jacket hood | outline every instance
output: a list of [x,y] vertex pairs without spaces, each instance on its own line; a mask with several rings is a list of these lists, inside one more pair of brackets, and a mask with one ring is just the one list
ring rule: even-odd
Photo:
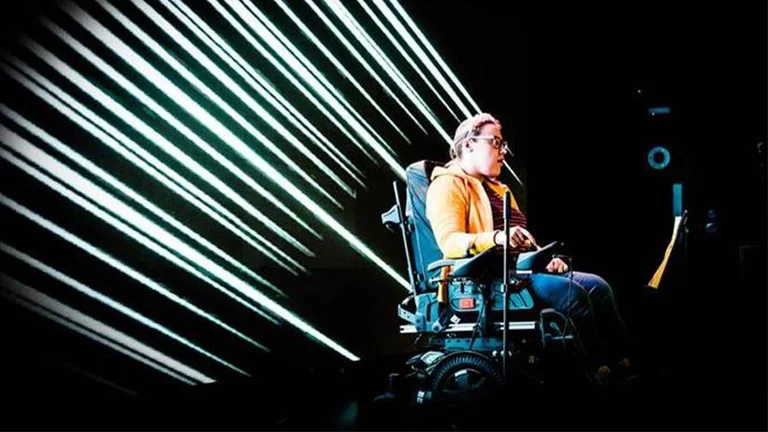
[[438,166],[434,168],[432,173],[431,180],[434,180],[439,177],[448,175],[458,177],[467,180],[481,181],[480,180],[465,173],[458,164],[449,163],[445,166]]
[[[465,181],[474,183],[478,186],[481,186],[483,181],[475,177],[469,175],[464,172],[458,164],[449,163],[445,166],[438,166],[434,168],[430,180],[433,181],[437,178],[443,176],[450,176],[457,177]],[[500,182],[499,181],[486,178],[485,181],[503,190],[508,190],[507,186]]]

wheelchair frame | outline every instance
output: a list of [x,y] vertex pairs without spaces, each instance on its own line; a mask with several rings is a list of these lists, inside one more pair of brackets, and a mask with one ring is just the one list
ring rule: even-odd
[[[399,316],[411,324],[400,325],[400,334],[433,334],[429,347],[450,350],[464,349],[469,350],[476,349],[470,339],[453,338],[452,334],[474,332],[479,329],[482,334],[488,334],[488,326],[482,311],[475,323],[460,323],[455,319],[450,323],[438,319],[430,327],[422,314],[410,312],[403,307],[408,300],[419,296],[416,280],[425,276],[418,275],[414,268],[410,237],[413,230],[413,224],[405,215],[396,180],[393,185],[396,202],[391,209],[382,214],[382,223],[393,232],[398,227],[402,236],[412,294],[398,308]],[[503,321],[493,323],[491,327],[502,332],[501,346],[482,340],[476,351],[507,352],[506,331],[532,331],[539,330],[544,346],[550,341],[572,340],[574,335],[547,335],[542,315],[564,316],[550,308],[541,309],[539,320],[508,321],[508,317],[510,294],[514,305],[524,305],[520,309],[531,309],[532,298],[525,288],[537,262],[541,262],[541,253],[553,247],[554,243],[534,252],[520,253],[515,272],[509,272],[509,257],[508,244],[502,247],[503,273],[498,279],[502,281],[500,293],[504,296],[502,303]],[[478,282],[471,274],[474,268],[479,266],[485,255],[495,253],[492,249],[476,256],[457,259],[440,259],[429,264],[427,270],[431,271],[448,266],[454,267],[447,280],[440,282],[447,284],[450,298],[453,290],[476,292],[488,291],[475,286]],[[509,238],[509,196],[504,196],[506,237]],[[449,298],[449,304],[443,305],[442,317],[454,309]],[[511,293],[510,285],[518,288],[515,293]],[[513,284],[509,283],[510,279],[514,279]],[[449,335],[444,339],[441,334]],[[417,304],[417,309],[424,307]],[[505,279],[504,274],[511,275]]]
[[[457,355],[468,354],[481,357],[495,364],[501,363],[502,377],[507,380],[507,364],[509,360],[527,351],[535,353],[527,356],[526,364],[536,362],[538,348],[562,347],[566,349],[573,345],[580,346],[575,328],[567,317],[551,308],[538,309],[537,319],[509,320],[508,312],[518,309],[537,310],[527,287],[531,276],[556,243],[549,244],[540,251],[521,253],[515,263],[515,271],[510,273],[508,244],[502,248],[502,274],[491,284],[479,280],[473,272],[483,265],[487,265],[499,251],[498,247],[474,256],[457,259],[438,259],[428,264],[425,274],[418,274],[414,265],[415,246],[411,237],[414,233],[414,221],[407,215],[401,199],[397,180],[393,184],[395,199],[393,207],[382,214],[382,223],[391,231],[400,230],[405,250],[411,293],[398,307],[398,315],[410,324],[400,325],[400,334],[417,334],[416,345],[423,336],[428,335],[427,351],[411,358],[407,363],[415,372],[418,377],[427,378],[444,362]],[[434,292],[419,292],[419,284],[426,286],[436,280],[427,280],[427,274],[447,266],[454,267],[445,280],[441,280],[447,292],[448,302],[440,305]],[[472,306],[473,312],[477,309],[476,303],[481,303],[473,322],[463,322],[459,315],[467,315],[465,310],[457,310],[455,300],[459,300],[459,306]],[[500,293],[503,319],[489,323],[489,315],[498,310],[492,306],[490,314],[486,313],[487,304],[497,305]],[[506,238],[509,238],[509,195],[504,196]],[[509,331],[515,332],[515,341],[511,344],[507,337]],[[416,304],[412,312],[405,307],[411,300]],[[406,188],[411,186],[406,180]],[[526,349],[530,344],[534,349]],[[418,162],[408,167],[413,168]]]
[[[514,263],[514,270],[510,271],[509,244],[492,248],[475,255],[445,260],[436,243],[425,209],[430,172],[438,163],[430,161],[419,161],[406,168],[406,207],[402,203],[397,181],[393,182],[395,205],[381,215],[383,225],[391,231],[400,230],[405,250],[411,293],[398,307],[398,316],[409,323],[398,326],[401,335],[417,334],[415,344],[422,350],[405,361],[408,372],[389,374],[389,392],[375,398],[374,402],[400,399],[396,394],[406,393],[411,405],[429,405],[448,409],[441,412],[453,418],[456,408],[471,408],[477,395],[498,395],[497,389],[517,389],[501,394],[500,401],[510,401],[506,398],[521,395],[514,403],[524,403],[545,388],[552,390],[601,388],[605,385],[589,365],[587,354],[572,319],[552,308],[540,307],[529,289],[533,274],[545,271],[546,264],[553,256],[562,257],[570,264],[570,257],[552,253],[561,244],[554,242],[536,251],[519,253]],[[505,238],[509,239],[510,197],[508,191],[504,198]],[[440,303],[434,282],[442,283],[446,294]],[[430,274],[448,267],[439,278],[429,278]],[[487,386],[478,392],[473,383],[485,382]],[[503,316],[500,322],[491,316],[499,311]],[[423,337],[429,338],[426,346],[418,346]],[[500,260],[501,271],[489,270],[498,265]],[[407,307],[410,301],[414,303],[412,310]]]

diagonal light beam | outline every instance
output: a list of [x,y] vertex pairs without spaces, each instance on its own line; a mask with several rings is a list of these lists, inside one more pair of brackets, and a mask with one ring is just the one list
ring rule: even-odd
[[[324,56],[330,60],[337,69],[364,97],[379,113],[398,133],[409,145],[410,140],[394,122],[381,108],[373,99],[370,95],[336,58],[293,13],[292,11],[285,6],[282,2],[278,2],[279,5],[301,30],[315,45],[322,52]],[[284,44],[288,45],[290,42],[276,30],[272,24],[267,20],[271,30],[278,36]],[[254,7],[248,3],[244,3],[252,12],[256,13]],[[315,75],[319,78],[323,75],[318,73]],[[292,50],[298,52],[295,47],[291,48]],[[310,63],[305,61],[305,65]],[[409,115],[411,113],[406,110]]]
[[[294,199],[304,206],[310,212],[349,243],[352,248],[371,261],[405,288],[409,289],[409,283],[341,224],[273,167],[257,155],[253,161],[257,169]],[[140,69],[145,73],[150,82],[166,94],[182,108],[196,118],[212,132],[216,134],[225,142],[232,146],[239,147],[246,146],[241,140],[167,79],[153,68]],[[136,66],[140,59],[126,46],[101,26],[94,34],[98,37],[108,38],[123,47],[120,52],[131,66]],[[404,169],[398,166],[400,176],[404,177]],[[93,29],[87,28],[93,33]]]
[[[294,269],[286,264],[284,260],[306,273],[306,269],[280,249],[252,229],[241,220],[205,193],[149,153],[128,137],[63,91],[41,75],[13,56],[4,53],[5,58],[45,88],[44,90],[8,66],[0,63],[0,67],[10,76],[72,121],[76,123],[146,173],[188,201],[248,244],[291,273],[297,275]],[[76,109],[82,116],[62,103],[51,95],[56,96]],[[122,118],[131,121],[130,112],[128,117]],[[283,259],[278,259],[275,254],[280,255]],[[99,93],[90,93],[97,97]],[[98,125],[102,130],[93,125]]]
[[[400,89],[417,108],[427,120],[448,143],[452,141],[440,124],[424,101],[420,98],[418,94],[393,65],[386,55],[380,51],[367,34],[346,9],[346,8],[337,1],[329,0],[325,0],[325,2],[335,14],[355,37],[358,41],[383,69],[387,71],[390,76]],[[310,4],[312,4],[312,0],[304,0]]]
[[[262,118],[275,130],[344,191],[351,196],[355,195],[355,191],[340,178],[316,156],[297,138],[275,118],[269,113],[201,51],[144,1],[135,1],[134,4],[157,25],[159,26],[207,70],[231,91],[237,95],[243,103],[247,106],[257,115]],[[270,146],[270,150],[287,158],[278,148],[272,149]],[[245,123],[244,127],[249,124],[237,114],[233,113]],[[299,167],[302,175],[306,175]],[[115,9],[108,5],[103,6]],[[327,191],[323,191],[327,196]],[[331,201],[335,201],[331,196]]]
[[[385,35],[401,55],[435,95],[450,113],[458,123],[461,121],[458,116],[435,88],[429,79],[425,76],[420,67],[416,65],[411,56],[407,54],[405,50],[380,19],[376,15],[372,9],[368,6],[364,0],[358,0],[358,3],[368,15],[371,19]],[[393,17],[387,16],[387,18],[391,24],[398,25],[399,23],[392,21]],[[465,114],[465,118],[468,117],[468,110]]]
[[[397,103],[397,104],[420,129],[425,135],[427,131],[395,94],[377,73],[335,26],[314,4],[309,4],[321,19],[332,31],[342,44],[363,67],[368,73],[381,87],[389,97]],[[274,0],[291,19],[329,59],[333,59],[333,55],[329,52],[289,8],[286,6],[282,0]],[[337,60],[333,62],[338,68],[340,64]]]
[[306,136],[344,171],[363,187],[367,187],[359,177],[364,177],[363,173],[340,152],[334,144],[308,120],[258,72],[233,49],[199,17],[185,5],[178,0],[172,0],[176,5],[171,5],[168,0],[159,0],[163,5],[223,61],[235,71],[254,90],[268,102]]
[[[379,141],[375,139],[361,123],[357,121],[351,113],[331,95],[317,79],[292,55],[280,45],[279,41],[273,36],[261,25],[249,16],[246,9],[238,3],[229,1],[230,5],[250,26],[254,31],[268,43],[272,49],[277,51],[281,57],[300,77],[311,85],[312,89],[320,95],[355,131],[370,148],[399,176],[404,180],[404,170],[394,158]],[[220,5],[216,4],[216,0],[209,0],[220,13],[226,13]],[[365,152],[363,145],[358,140],[354,143]],[[254,41],[247,32],[243,34],[249,36],[249,42]],[[238,23],[238,30],[243,29]],[[377,159],[372,160],[378,163]]]
[[355,37],[358,41],[379,64],[389,75],[406,95],[410,96],[412,102],[424,111],[434,116],[434,114],[427,104],[394,64],[389,58],[373,40],[349,11],[340,2],[333,0],[323,0],[326,5]]
[[[163,60],[238,124],[297,175],[340,209],[344,208],[328,191],[319,184],[291,158],[282,151],[233,108],[171,55],[157,42],[114,7],[103,0],[97,2],[112,16]],[[172,29],[168,22],[143,2],[134,4],[188,52],[231,91],[237,95],[255,114],[263,119],[280,133],[282,137],[315,163],[320,161],[286,129],[212,62],[178,32]],[[241,157],[249,161],[256,154],[249,146],[238,150]],[[337,177],[332,179],[347,192],[351,189]],[[322,172],[333,173],[321,163],[318,167],[325,168]]]
[[269,351],[269,349],[184,299],[166,289],[156,282],[113,258],[109,255],[49,221],[0,193],[0,203],[6,206],[41,226],[110,265],[148,288],[182,306],[208,321],[212,322],[223,328],[242,339],[265,351]]
[[215,361],[245,376],[252,376],[239,368],[199,347],[172,331],[152,320],[112,299],[107,296],[102,294],[32,257],[0,241],[0,250],[1,250],[50,276],[83,294],[98,301],[147,326]]
[[[211,274],[233,287],[242,294],[299,329],[311,338],[327,346],[353,361],[359,360],[359,358],[308,324],[288,310],[204,256],[171,236],[165,235],[161,230],[156,232],[176,246],[177,250]],[[105,213],[22,161],[7,152],[0,150],[0,155],[66,197],[159,254],[183,268],[257,313],[264,314],[260,310],[241,299],[185,262],[180,260],[174,255],[139,233]],[[9,131],[0,133],[0,137],[8,135],[12,140],[15,134]],[[8,201],[0,193],[0,202]]]
[[[189,169],[261,222],[267,228],[271,230],[305,254],[312,255],[304,245],[259,211],[227,185],[151,128],[88,81],[80,74],[59,59],[49,51],[28,38],[22,38],[22,43],[28,47],[31,51],[88,94],[98,95],[97,101],[126,121],[164,151],[178,160]],[[254,181],[235,165],[218,152],[209,144],[185,126],[135,85],[59,27],[47,19],[43,19],[43,23],[66,43],[162,118],[209,155],[258,193],[289,216],[298,224],[318,238],[322,237],[273,195]],[[186,100],[192,100],[174,86],[176,92],[181,93]],[[217,120],[219,128],[226,129]],[[170,82],[163,77],[166,83]]]
[[[467,100],[471,103],[476,113],[482,112],[477,103],[471,97],[455,75],[441,57],[432,46],[420,30],[396,0],[389,0],[393,7],[407,24],[410,29],[418,38],[421,43],[438,63],[445,74],[450,78],[453,83]],[[436,70],[435,66],[430,67],[427,62],[431,63],[428,56],[422,55],[417,56],[422,59],[430,70]],[[373,1],[381,8],[386,6],[378,0]],[[397,26],[397,21],[392,19],[393,25]],[[404,31],[400,35],[405,35],[409,33]],[[435,77],[441,76],[437,73]],[[413,45],[412,49],[417,50]],[[447,85],[443,87],[450,88]],[[403,36],[407,41],[407,37]]]
[[[231,7],[235,8],[240,14],[245,14],[241,5],[244,5],[252,15],[242,15],[253,28],[256,28],[258,33],[269,35],[267,41],[278,54],[285,53],[292,55],[311,75],[318,82],[328,91],[353,115],[358,122],[364,126],[369,133],[375,136],[380,144],[391,153],[396,153],[375,130],[350,104],[346,99],[302,53],[276,27],[270,20],[247,0],[227,0]],[[402,135],[400,129],[392,123],[393,127]],[[258,20],[253,20],[254,15]]]
[[132,337],[86,315],[0,272],[0,284],[8,289],[2,292],[3,296],[29,309],[62,325],[133,358],[153,368],[188,384],[195,385],[199,382],[208,384],[213,383],[213,379],[190,367],[144,344]]
[[208,0],[214,9],[222,15],[225,19],[231,25],[263,56],[299,91],[327,118],[353,143],[372,161],[378,164],[378,160],[371,155],[358,141],[336,117],[326,109],[324,105],[314,96],[260,43],[228,12],[220,5],[214,1]]
[[[472,115],[469,110],[458,97],[452,87],[446,82],[444,78],[431,61],[428,56],[415,41],[395,15],[382,0],[374,0],[374,3],[404,40],[409,47],[415,52],[416,56],[422,60],[422,63],[448,94],[451,99],[462,112],[465,119]],[[417,70],[421,70],[412,63],[410,63]],[[393,38],[389,38],[395,43],[397,43]],[[460,120],[454,114],[457,120]],[[373,14],[372,10],[369,14]]]
[[[43,153],[24,146],[28,142],[3,126],[0,129],[0,137],[4,138],[5,144],[19,152],[26,152],[25,156],[38,165],[48,164],[49,173],[65,175],[64,184],[76,183],[91,193],[91,197],[99,197],[98,202],[106,201],[126,212],[122,219],[130,219],[132,223],[142,226],[152,238],[138,232],[72,191],[62,184],[7,151],[0,149],[0,156],[68,199],[79,205],[87,211],[140,243],[144,246],[206,282],[224,294],[270,321],[278,323],[263,311],[236,295],[204,274],[197,267],[209,272],[208,266],[213,263],[196,251],[158,227],[152,226],[152,222],[115,200],[107,194],[89,184],[89,182]],[[177,255],[151,238],[164,239],[164,243],[174,245]],[[182,260],[177,254],[187,257],[194,265]]]
[[112,388],[121,392],[132,396],[136,396],[139,392],[124,387],[86,370],[64,361],[58,360],[60,361],[55,362],[59,365],[64,367],[69,370],[82,375],[88,378]]
[[183,233],[257,281],[272,288],[281,295],[286,296],[283,292],[260,276],[249,269],[225,252],[192,230],[127,186],[85,158],[46,132],[30,122],[0,102],[0,109],[2,113],[64,155],[97,177],[142,206],[156,216]]

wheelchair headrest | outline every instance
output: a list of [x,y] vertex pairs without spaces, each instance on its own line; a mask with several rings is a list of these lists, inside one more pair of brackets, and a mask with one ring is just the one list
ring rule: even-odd
[[431,176],[435,167],[443,164],[438,162],[426,160],[423,160],[409,165],[406,169],[406,181],[408,193],[407,202],[406,215],[411,216],[410,210],[414,207],[418,209],[425,209],[427,190],[431,181]]

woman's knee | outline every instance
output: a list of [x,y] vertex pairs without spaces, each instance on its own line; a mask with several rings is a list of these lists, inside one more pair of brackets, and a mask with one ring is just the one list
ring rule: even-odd
[[564,277],[552,275],[535,275],[533,278],[533,289],[538,296],[549,306],[561,311],[561,312],[574,309],[578,310],[587,309],[590,302],[587,290],[576,280],[570,281]]
[[614,296],[613,288],[611,286],[605,279],[598,275],[590,273],[582,273],[574,272],[574,280],[578,280],[585,290],[591,299],[612,299]]

